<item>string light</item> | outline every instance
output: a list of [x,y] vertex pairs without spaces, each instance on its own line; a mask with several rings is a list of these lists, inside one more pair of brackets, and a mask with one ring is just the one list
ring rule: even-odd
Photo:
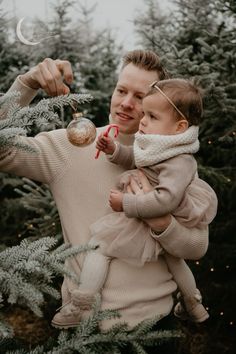
[[224,314],[223,310],[222,312],[221,310],[220,315],[223,316]]
[[198,261],[196,261],[195,264],[198,265],[201,263]]
[[214,268],[213,267],[209,270],[212,272],[214,272]]
[[233,325],[235,323],[232,321],[228,324]]
[[212,144],[212,141],[210,140],[209,139],[208,144]]

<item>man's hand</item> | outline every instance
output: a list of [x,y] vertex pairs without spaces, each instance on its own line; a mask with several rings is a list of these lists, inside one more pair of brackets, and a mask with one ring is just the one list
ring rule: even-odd
[[107,154],[112,155],[114,153],[116,146],[113,140],[110,136],[104,136],[104,133],[101,133],[98,138],[96,142],[96,148],[101,151],[102,151]]
[[73,80],[73,75],[71,65],[69,61],[63,60],[54,60],[47,58],[41,62],[26,73],[20,76],[20,78],[25,85],[33,89],[37,89],[41,88],[50,96],[56,96],[70,93],[69,87],[65,84],[71,84]]
[[[130,184],[127,188],[127,192],[129,193],[136,194],[144,194],[149,192],[154,189],[153,188],[149,182],[147,178],[142,171],[138,170],[138,181],[133,177],[131,175],[131,179]],[[143,221],[150,226],[151,229],[155,232],[163,232],[170,225],[171,221],[171,216],[170,214],[155,218],[145,219]]]
[[109,203],[111,207],[114,211],[120,212],[123,211],[123,203],[122,205],[123,199],[123,193],[117,190],[111,190],[111,191],[109,199]]

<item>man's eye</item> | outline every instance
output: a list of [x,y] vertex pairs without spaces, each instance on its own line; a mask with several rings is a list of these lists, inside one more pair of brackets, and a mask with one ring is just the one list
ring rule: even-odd
[[143,100],[143,96],[138,95],[135,97],[139,100]]
[[121,94],[125,93],[124,92],[124,90],[122,89],[117,89],[117,92]]

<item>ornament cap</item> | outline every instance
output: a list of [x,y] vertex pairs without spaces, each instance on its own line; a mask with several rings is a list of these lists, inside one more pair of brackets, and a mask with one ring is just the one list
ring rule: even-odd
[[74,119],[78,119],[82,117],[83,117],[83,113],[81,112],[76,112],[72,114],[73,118]]

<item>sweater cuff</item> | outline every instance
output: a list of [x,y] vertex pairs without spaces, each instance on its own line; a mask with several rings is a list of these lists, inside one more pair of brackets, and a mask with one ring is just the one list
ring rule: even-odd
[[130,218],[137,217],[137,218],[139,217],[136,200],[136,196],[132,194],[126,193],[125,193],[123,197],[123,209],[125,213],[126,216]]
[[173,237],[173,230],[175,233],[176,223],[177,223],[175,218],[171,215],[171,221],[167,228],[162,232],[155,232],[155,230],[150,229],[150,233],[153,238],[157,240],[161,245],[162,241],[164,243],[168,242],[167,243],[171,242],[171,241]]
[[120,146],[120,144],[119,143],[115,141],[114,144],[115,142],[115,150],[112,155],[108,155],[108,154],[106,155],[108,160],[111,162],[114,162],[115,163],[117,155],[119,154]]
[[38,90],[33,89],[24,84],[20,78],[20,76],[18,76],[10,88],[7,92],[8,93],[15,91],[22,93],[19,99],[19,104],[22,106],[27,106],[33,99],[36,95],[38,91]]

